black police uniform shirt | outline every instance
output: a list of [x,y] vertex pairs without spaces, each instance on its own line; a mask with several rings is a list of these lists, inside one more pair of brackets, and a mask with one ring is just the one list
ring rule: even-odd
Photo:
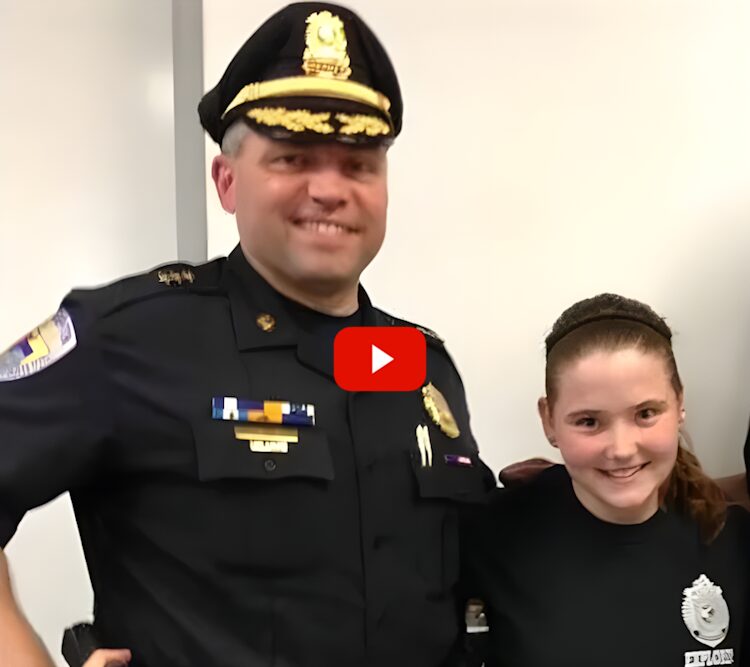
[[[439,339],[428,338],[427,379],[444,394],[461,432],[451,439],[427,416],[421,392],[346,393],[333,380],[331,343],[337,322],[285,300],[258,276],[237,248],[230,256],[190,269],[181,265],[126,279],[97,290],[72,292],[63,304],[75,327],[77,347],[45,369],[18,380],[0,383],[0,545],[6,545],[24,513],[69,489],[95,594],[95,629],[103,646],[132,648],[134,666],[207,667],[400,665],[434,667],[443,663],[457,637],[460,620],[454,592],[459,566],[457,506],[482,498],[492,477],[477,455],[460,377]],[[288,454],[255,452],[234,435],[235,422],[212,418],[212,398],[225,396],[315,405],[315,425],[298,429],[299,442],[288,446]],[[406,324],[372,307],[361,289],[359,313],[338,323],[389,326]],[[415,431],[419,424],[428,427],[433,452],[432,465],[423,465]]]
[[471,590],[484,600],[490,630],[488,667],[669,667],[748,664],[741,645],[747,622],[749,545],[747,512],[736,507],[730,508],[727,525],[712,544],[702,544],[693,521],[661,510],[639,525],[617,525],[598,520],[579,503],[565,467],[555,466],[527,485],[507,490],[498,488],[489,506],[471,514],[461,546]]

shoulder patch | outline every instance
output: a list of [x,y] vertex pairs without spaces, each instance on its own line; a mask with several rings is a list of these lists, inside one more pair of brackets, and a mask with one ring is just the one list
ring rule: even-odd
[[61,308],[56,314],[39,326],[0,355],[0,382],[18,380],[35,374],[59,360],[76,347],[77,341],[73,322],[66,308]]

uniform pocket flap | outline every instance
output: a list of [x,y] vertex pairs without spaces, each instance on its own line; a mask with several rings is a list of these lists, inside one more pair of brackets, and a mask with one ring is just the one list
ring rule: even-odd
[[308,478],[330,481],[334,479],[334,469],[326,433],[317,427],[298,428],[298,442],[288,444],[288,453],[252,451],[249,440],[240,440],[235,437],[236,423],[222,420],[207,420],[192,425],[195,440],[199,480],[204,481],[227,479],[257,479],[270,480],[289,478]]
[[[476,453],[463,452],[462,454],[433,456],[432,465],[422,465],[422,461],[419,455],[412,455],[412,465],[418,484],[420,496],[424,498],[444,499],[462,502],[479,502],[485,498],[488,490],[488,479],[491,479],[491,474]],[[459,461],[445,456],[461,456],[463,460]]]

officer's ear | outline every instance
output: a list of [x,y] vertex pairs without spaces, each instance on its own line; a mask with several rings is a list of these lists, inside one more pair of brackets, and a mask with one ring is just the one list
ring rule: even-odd
[[232,160],[228,155],[220,154],[213,158],[211,173],[221,205],[226,212],[233,214],[236,212],[236,206],[235,177]]
[[557,447],[555,433],[552,423],[550,407],[547,397],[543,396],[538,399],[537,405],[544,432],[547,439],[553,447]]

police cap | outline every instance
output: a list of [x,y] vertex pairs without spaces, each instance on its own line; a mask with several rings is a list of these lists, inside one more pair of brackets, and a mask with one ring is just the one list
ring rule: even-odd
[[403,108],[399,85],[394,68],[383,46],[362,19],[349,9],[328,3],[303,2],[289,5],[268,19],[243,45],[230,63],[218,84],[203,97],[198,108],[201,123],[215,142],[220,143],[228,127],[240,118],[259,132],[277,139],[311,141],[334,140],[350,144],[390,143],[401,130]]

